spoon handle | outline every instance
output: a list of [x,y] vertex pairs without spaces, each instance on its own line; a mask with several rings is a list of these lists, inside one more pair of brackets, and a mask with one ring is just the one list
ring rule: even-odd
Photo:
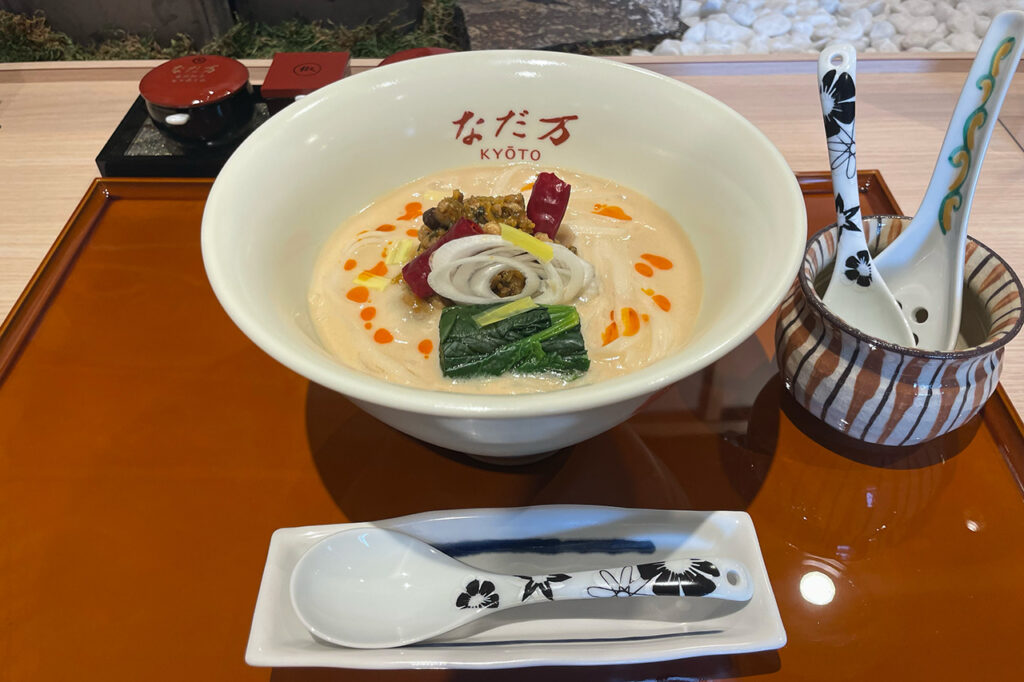
[[[1024,12],[1012,10],[1000,13],[992,20],[969,72],[956,105],[929,184],[921,205],[915,217],[929,216],[938,221],[938,228],[944,236],[952,230],[957,239],[966,238],[966,218],[970,211],[973,192],[991,136],[998,120],[998,115],[1024,48],[1024,40],[1018,39],[1024,31]],[[955,220],[956,214],[962,214],[963,220]]]
[[850,43],[837,43],[820,53],[818,65],[819,91],[827,141],[837,219],[839,227],[836,261],[837,272],[832,281],[834,286],[840,270],[844,271],[841,279],[866,287],[872,284],[872,265],[863,234],[857,175],[855,137],[855,106],[856,50]]
[[527,576],[496,575],[471,577],[454,604],[459,608],[506,608],[529,602],[570,600],[611,597],[665,596],[678,597],[710,597],[734,601],[748,601],[753,595],[753,586],[749,573],[741,562],[725,559],[693,558],[663,562],[640,563],[617,568]]

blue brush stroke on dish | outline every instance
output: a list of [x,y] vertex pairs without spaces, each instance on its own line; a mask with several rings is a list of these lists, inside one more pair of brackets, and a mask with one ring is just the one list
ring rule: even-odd
[[464,541],[433,545],[439,550],[452,557],[462,557],[480,554],[493,553],[539,554],[550,555],[573,553],[584,554],[588,553],[615,554],[635,553],[640,554],[653,554],[656,548],[654,542],[647,540],[631,540],[622,538],[592,539],[527,538],[529,539],[505,539]]

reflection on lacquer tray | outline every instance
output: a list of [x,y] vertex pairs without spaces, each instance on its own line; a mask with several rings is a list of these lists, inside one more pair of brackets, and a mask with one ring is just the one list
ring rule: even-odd
[[[311,383],[306,398],[306,431],[313,462],[329,494],[349,519],[372,519],[443,508],[567,503],[667,509],[746,509],[760,488],[771,462],[770,427],[759,435],[760,452],[749,449],[742,438],[724,437],[712,427],[684,438],[663,433],[643,435],[643,415],[537,462],[517,467],[487,465],[478,460],[421,442],[366,416],[342,395]],[[774,410],[769,399],[764,410]]]

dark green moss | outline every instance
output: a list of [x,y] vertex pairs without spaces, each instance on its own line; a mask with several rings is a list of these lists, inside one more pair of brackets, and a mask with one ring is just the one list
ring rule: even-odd
[[275,25],[239,21],[229,30],[209,43],[198,47],[188,35],[180,34],[163,46],[151,36],[138,35],[116,30],[104,35],[100,40],[83,45],[49,26],[42,11],[29,16],[0,11],[0,62],[79,60],[162,59],[197,53],[215,54],[236,58],[270,58],[277,52],[348,51],[355,57],[380,58],[402,49],[430,46],[460,49],[461,44],[455,0],[423,0],[423,18],[415,27],[395,27],[386,19],[377,23],[348,28],[325,21],[304,22],[295,20]]

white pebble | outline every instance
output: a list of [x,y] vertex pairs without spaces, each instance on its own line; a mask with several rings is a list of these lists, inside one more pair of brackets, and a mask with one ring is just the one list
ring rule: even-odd
[[705,53],[710,54],[731,54],[731,48],[730,44],[722,42],[707,42],[703,45]]
[[729,2],[725,7],[726,14],[737,24],[746,27],[750,27],[753,23],[757,16],[756,12],[747,2]]
[[707,25],[704,21],[690,25],[689,27],[684,33],[682,37],[683,42],[688,42],[701,43],[706,39]]
[[[919,16],[914,18],[909,27],[908,33],[934,33],[939,27],[939,21],[933,16]],[[942,31],[944,36],[946,31]]]
[[679,18],[685,21],[687,18],[699,16],[701,7],[701,2],[698,0],[681,0],[679,12]]
[[916,20],[911,14],[900,12],[889,15],[888,20],[895,28],[898,33],[902,34],[909,33],[911,24]]
[[803,52],[811,49],[811,45],[810,41],[796,37],[781,36],[769,40],[769,44],[772,48],[773,52],[785,51],[794,52]]
[[768,39],[756,35],[747,43],[748,53],[753,54],[766,54],[770,53],[770,48]]
[[[819,51],[833,41],[848,41],[859,51],[896,52],[976,52],[993,16],[1007,9],[1024,9],[1024,0],[678,0],[678,16],[688,27],[680,40],[664,40],[652,52],[659,55],[732,54]],[[633,50],[632,55],[652,54],[643,50]]]
[[753,30],[758,34],[767,37],[773,37],[781,35],[788,32],[792,25],[790,19],[779,13],[771,12],[760,17],[753,23]]
[[859,23],[850,21],[844,25],[842,25],[835,31],[834,36],[837,40],[852,42],[860,38],[864,35],[864,27]]
[[666,56],[681,55],[682,53],[681,47],[683,43],[679,40],[667,39],[662,41],[653,49],[653,54],[656,56]]
[[909,50],[916,47],[924,49],[931,43],[938,39],[933,34],[915,32],[913,33],[909,33],[903,36],[902,43],[904,49]]
[[724,6],[724,0],[705,0],[702,4],[700,11],[700,17],[706,17],[721,12]]
[[1005,3],[1000,0],[975,0],[976,13],[979,15],[984,15],[991,18],[1006,8]]
[[727,43],[740,42],[748,40],[752,37],[754,32],[749,28],[739,25],[727,16],[719,15],[709,18],[705,23],[706,27],[706,41]]
[[877,16],[883,14],[887,8],[886,0],[875,0],[874,2],[870,2],[866,7],[872,14],[872,15]]
[[946,23],[951,16],[956,12],[952,5],[944,2],[936,2],[934,8],[933,15],[942,23]]
[[836,18],[832,15],[826,12],[814,12],[806,17],[806,20],[814,26],[829,25],[835,26],[837,22]]
[[792,35],[805,37],[809,39],[815,27],[809,22],[805,20],[792,21],[791,33]]
[[971,33],[952,33],[945,39],[953,50],[959,52],[976,52],[980,46],[981,42],[981,38]]
[[862,7],[854,11],[850,16],[851,21],[857,22],[866,29],[871,26],[871,25],[874,20],[874,15],[867,9]]
[[843,16],[850,16],[855,11],[861,8],[864,3],[860,0],[840,0],[840,5],[838,11],[839,14]]
[[704,54],[703,48],[701,43],[693,42],[686,42],[684,41],[681,46],[681,54],[685,56],[694,56]]
[[876,42],[893,37],[896,33],[895,27],[888,21],[883,19],[876,22],[872,25],[869,32],[869,36],[872,41]]
[[812,40],[824,40],[833,39],[838,31],[838,26],[834,25],[821,25],[815,26],[811,36]]
[[899,4],[900,9],[911,15],[920,17],[931,16],[934,10],[934,3],[928,0],[902,0]]

